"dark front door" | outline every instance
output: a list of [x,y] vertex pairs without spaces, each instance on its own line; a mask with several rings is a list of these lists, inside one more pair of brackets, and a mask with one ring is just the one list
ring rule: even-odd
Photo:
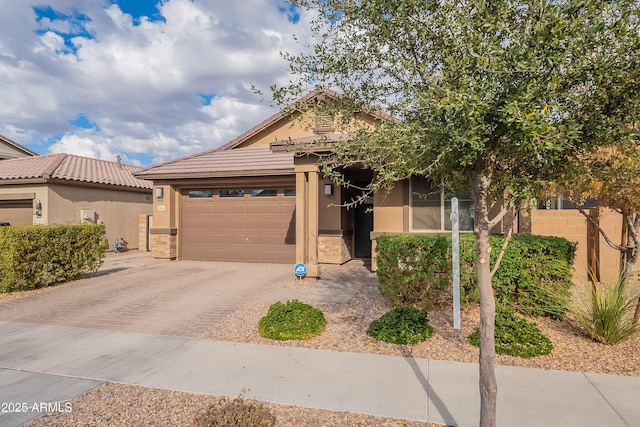
[[373,230],[373,204],[362,204],[355,207],[354,230],[354,254],[355,258],[371,258],[371,241],[370,234]]

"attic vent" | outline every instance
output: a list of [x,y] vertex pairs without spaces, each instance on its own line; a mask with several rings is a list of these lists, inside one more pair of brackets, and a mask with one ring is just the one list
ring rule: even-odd
[[314,129],[315,133],[326,133],[334,131],[335,127],[334,123],[334,119],[332,115],[328,113],[324,113],[315,117],[315,127]]

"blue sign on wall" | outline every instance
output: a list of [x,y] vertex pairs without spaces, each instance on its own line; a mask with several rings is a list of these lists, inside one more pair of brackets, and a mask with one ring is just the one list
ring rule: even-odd
[[296,276],[301,277],[305,276],[307,273],[307,268],[305,264],[301,263],[295,265],[294,270]]

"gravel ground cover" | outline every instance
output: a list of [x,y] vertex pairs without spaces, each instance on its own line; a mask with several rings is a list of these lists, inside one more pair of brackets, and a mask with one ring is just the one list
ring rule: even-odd
[[[479,326],[479,308],[475,305],[464,308],[461,314],[461,330],[455,330],[452,326],[452,314],[450,305],[437,306],[429,312],[430,323],[435,329],[433,337],[422,343],[411,345],[396,345],[374,340],[366,332],[370,323],[393,308],[380,294],[376,286],[364,286],[347,304],[315,305],[324,311],[328,326],[322,335],[305,341],[273,341],[260,336],[257,327],[258,320],[267,313],[269,304],[253,302],[246,304],[219,324],[213,326],[199,338],[261,344],[296,346],[338,351],[363,352],[399,356],[412,356],[417,358],[469,362],[475,363],[478,359],[478,348],[469,344],[466,337]],[[549,355],[528,359],[502,355],[496,357],[496,364],[553,370],[577,371],[631,376],[640,376],[640,333],[636,333],[631,339],[614,346],[594,342],[569,320],[558,321],[542,317],[533,319],[544,334],[550,338],[555,347]]]
[[[196,415],[212,404],[220,404],[222,397],[186,393],[128,385],[108,383],[72,401],[72,411],[68,413],[53,413],[44,415],[25,425],[27,427],[77,427],[81,426],[104,427],[166,427],[189,426]],[[393,419],[345,412],[337,412],[293,406],[265,404],[276,419],[276,427],[337,427],[344,426],[363,427],[368,426],[391,427],[435,427],[435,424]]]
[[[366,285],[346,304],[313,304],[324,311],[328,326],[322,335],[306,341],[271,341],[260,336],[257,327],[258,320],[266,314],[270,304],[262,302],[249,302],[218,324],[212,326],[198,338],[259,344],[296,346],[338,351],[362,352],[429,359],[469,362],[475,363],[478,359],[478,349],[468,344],[467,337],[479,325],[479,310],[477,306],[465,307],[462,312],[462,327],[459,332],[451,326],[451,306],[437,306],[429,312],[430,322],[435,330],[434,336],[425,342],[413,345],[396,345],[379,342],[368,336],[366,332],[370,323],[392,308],[380,295],[376,286]],[[210,404],[221,401],[219,397],[199,395],[119,384],[108,383],[72,401],[73,411],[68,413],[47,414],[29,423],[28,427],[57,426],[187,426],[196,414]],[[633,376],[640,376],[640,333],[615,347],[594,342],[569,320],[557,321],[545,318],[536,318],[539,328],[553,341],[554,349],[550,355],[527,359],[498,355],[496,359],[497,364],[545,369],[576,371]],[[276,417],[277,426],[436,426],[431,424],[299,407],[269,404],[269,408]],[[280,285],[284,287],[305,286],[293,282]]]

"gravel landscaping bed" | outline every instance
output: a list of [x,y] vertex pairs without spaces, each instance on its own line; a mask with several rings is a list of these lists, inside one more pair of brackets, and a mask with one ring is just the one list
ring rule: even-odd
[[[221,397],[187,393],[120,384],[108,383],[72,401],[72,411],[68,413],[52,413],[44,415],[24,425],[30,427],[73,427],[82,426],[105,427],[165,427],[188,426],[196,415],[210,405],[221,403]],[[435,427],[435,424],[393,419],[353,413],[322,410],[293,406],[265,404],[275,418],[277,427],[327,427],[346,426],[415,427]]]
[[[324,311],[328,326],[322,335],[305,341],[273,341],[260,336],[257,327],[258,320],[267,313],[269,303],[248,303],[220,323],[212,327],[199,338],[207,339],[262,344],[295,346],[338,351],[360,352],[441,360],[468,362],[478,362],[478,348],[469,344],[466,337],[479,326],[479,309],[476,305],[464,308],[461,314],[461,330],[455,330],[452,326],[451,306],[437,306],[429,312],[430,323],[435,329],[433,337],[422,343],[411,345],[396,345],[374,340],[366,332],[370,323],[393,308],[380,294],[376,286],[364,286],[348,304],[315,305]],[[636,333],[631,339],[614,346],[594,342],[568,320],[559,321],[541,317],[533,319],[544,334],[550,338],[555,347],[549,355],[528,359],[502,355],[496,357],[496,364],[553,370],[575,371],[634,376],[640,376],[640,333]]]
[[[465,307],[462,312],[462,329],[456,332],[451,325],[451,306],[434,307],[429,314],[431,324],[435,330],[434,336],[425,342],[413,345],[395,345],[378,342],[365,333],[370,323],[392,308],[381,296],[376,286],[365,285],[347,304],[312,304],[324,311],[328,326],[321,336],[305,341],[274,341],[260,337],[257,327],[258,320],[266,314],[270,304],[265,302],[248,302],[219,324],[214,325],[198,338],[259,344],[296,346],[337,351],[360,352],[475,363],[478,359],[478,349],[467,343],[467,336],[479,325],[479,310],[477,306]],[[73,411],[69,413],[48,414],[31,422],[27,426],[176,426],[189,425],[192,418],[209,404],[218,402],[222,398],[118,384],[108,383],[72,401]],[[539,328],[553,341],[554,349],[550,355],[528,359],[497,355],[497,364],[543,369],[576,371],[633,376],[640,376],[640,333],[615,347],[597,343],[585,336],[583,332],[569,321],[556,321],[545,318],[536,318]],[[431,424],[291,406],[268,404],[269,408],[276,418],[278,426],[436,426]],[[296,283],[281,284],[285,288],[314,285]]]

